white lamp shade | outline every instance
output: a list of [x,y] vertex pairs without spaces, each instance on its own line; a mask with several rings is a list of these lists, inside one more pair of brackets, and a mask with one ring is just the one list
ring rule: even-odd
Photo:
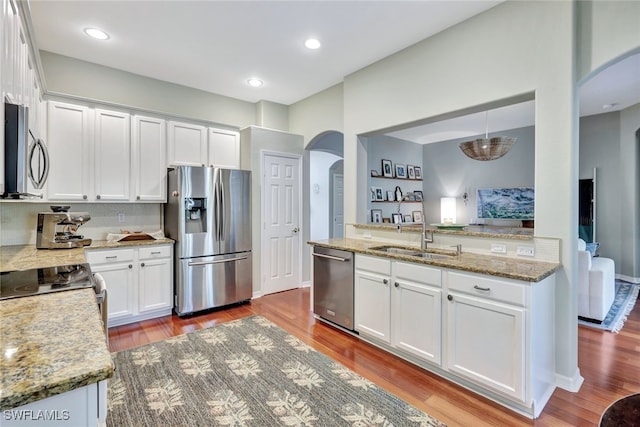
[[456,199],[453,197],[441,197],[441,224],[456,224]]

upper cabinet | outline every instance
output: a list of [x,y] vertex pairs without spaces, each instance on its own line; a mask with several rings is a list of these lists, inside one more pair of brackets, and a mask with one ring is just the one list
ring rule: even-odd
[[95,200],[112,201],[128,201],[130,197],[131,143],[130,115],[125,113],[96,109],[94,113],[95,123],[95,134],[93,158],[94,162]]
[[223,130],[174,121],[169,121],[168,126],[168,166],[211,166],[236,169],[240,169],[240,140],[238,131]]
[[[48,102],[48,142],[50,162],[50,169],[47,184],[48,200],[73,201],[89,200],[90,184],[89,180],[91,167],[90,158],[90,150],[92,142],[92,133],[90,128],[92,113],[88,107],[55,102]],[[121,169],[117,165],[113,169]]]
[[134,116],[132,133],[133,143],[132,171],[134,182],[135,201],[166,202],[166,160],[165,156],[166,144],[166,125],[164,120],[150,117]]

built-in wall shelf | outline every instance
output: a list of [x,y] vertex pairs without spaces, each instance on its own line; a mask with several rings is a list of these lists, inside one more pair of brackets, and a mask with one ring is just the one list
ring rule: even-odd
[[[374,200],[370,202],[373,203],[390,203],[397,204],[400,202],[396,201],[388,201],[390,200],[378,201]],[[401,204],[410,203],[422,203],[422,201],[414,201],[406,200],[401,202],[403,203]]]
[[391,177],[379,176],[371,175],[371,178],[382,179],[392,180],[408,182],[421,182],[424,180],[422,179],[415,179],[403,178]]

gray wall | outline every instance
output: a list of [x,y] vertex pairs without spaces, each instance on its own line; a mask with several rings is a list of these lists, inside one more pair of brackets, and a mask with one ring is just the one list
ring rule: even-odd
[[[484,188],[535,187],[535,127],[528,127],[489,134],[489,137],[502,136],[516,137],[517,141],[506,155],[499,159],[491,161],[479,161],[468,158],[459,147],[458,143],[485,136],[481,135],[424,145],[423,164],[425,207],[425,217],[428,223],[440,222],[440,197],[457,197],[457,223],[472,223],[476,217],[476,189]],[[466,207],[461,197],[466,190],[469,197]]]

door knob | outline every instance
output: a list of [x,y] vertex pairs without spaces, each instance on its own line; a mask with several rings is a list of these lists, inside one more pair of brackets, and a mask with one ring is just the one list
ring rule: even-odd
[[300,229],[297,227],[296,227],[292,229],[292,233],[295,234],[297,234],[298,233]]

